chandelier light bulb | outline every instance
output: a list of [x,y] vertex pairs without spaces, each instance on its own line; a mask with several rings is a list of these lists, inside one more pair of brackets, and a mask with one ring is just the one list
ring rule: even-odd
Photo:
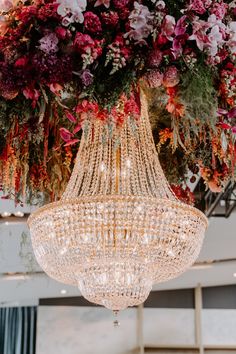
[[171,190],[160,165],[149,122],[147,104],[143,94],[141,94],[141,117],[135,133],[129,117],[122,127],[115,129],[111,137],[106,126],[98,120],[90,122],[87,135],[83,135],[72,175],[61,201],[44,206],[31,215],[28,222],[31,231],[33,247],[37,261],[47,274],[58,281],[68,284],[78,286],[83,296],[90,301],[116,311],[140,304],[146,300],[152,288],[153,284],[171,279],[178,276],[190,267],[198,257],[207,225],[207,218],[200,211],[179,201]]

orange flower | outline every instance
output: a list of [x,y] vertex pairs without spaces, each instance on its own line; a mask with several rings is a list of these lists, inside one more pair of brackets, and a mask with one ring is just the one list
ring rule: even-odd
[[169,101],[166,107],[167,111],[171,114],[177,117],[183,117],[185,112],[185,106],[182,104],[178,102],[174,99],[169,99]]

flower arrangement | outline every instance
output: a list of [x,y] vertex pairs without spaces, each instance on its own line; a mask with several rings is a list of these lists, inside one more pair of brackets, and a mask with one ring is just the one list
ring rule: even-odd
[[183,183],[187,169],[193,172],[192,181],[199,172],[213,192],[221,190],[228,179],[234,176],[235,164],[236,100],[236,1],[212,0],[49,0],[1,0],[0,11],[0,172],[2,189],[9,194],[13,193],[16,199],[27,196],[31,198],[41,193],[53,199],[60,194],[69,177],[76,146],[79,142],[81,128],[86,129],[86,121],[99,118],[112,131],[114,126],[121,125],[128,116],[137,125],[140,110],[137,92],[140,86],[145,90],[150,102],[150,114],[155,138],[165,172],[171,183],[177,185]]

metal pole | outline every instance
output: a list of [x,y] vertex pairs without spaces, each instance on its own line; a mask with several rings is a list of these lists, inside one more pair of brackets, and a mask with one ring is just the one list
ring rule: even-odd
[[138,306],[137,311],[137,341],[139,349],[139,353],[142,354],[144,354],[144,348],[143,331],[143,304],[142,304]]
[[202,296],[202,289],[200,285],[200,283],[195,290],[195,338],[196,344],[199,348],[199,352],[200,354],[204,354],[204,348],[202,340]]

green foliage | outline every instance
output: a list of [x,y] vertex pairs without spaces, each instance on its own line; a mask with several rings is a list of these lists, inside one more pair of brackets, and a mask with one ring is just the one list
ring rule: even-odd
[[181,77],[181,83],[179,87],[179,95],[181,100],[186,107],[185,122],[187,117],[187,119],[192,127],[192,131],[197,134],[198,133],[197,128],[202,126],[207,125],[213,129],[215,125],[217,116],[217,93],[214,87],[214,74],[212,70],[208,68],[205,64],[200,64],[194,67],[194,69],[185,71]]

